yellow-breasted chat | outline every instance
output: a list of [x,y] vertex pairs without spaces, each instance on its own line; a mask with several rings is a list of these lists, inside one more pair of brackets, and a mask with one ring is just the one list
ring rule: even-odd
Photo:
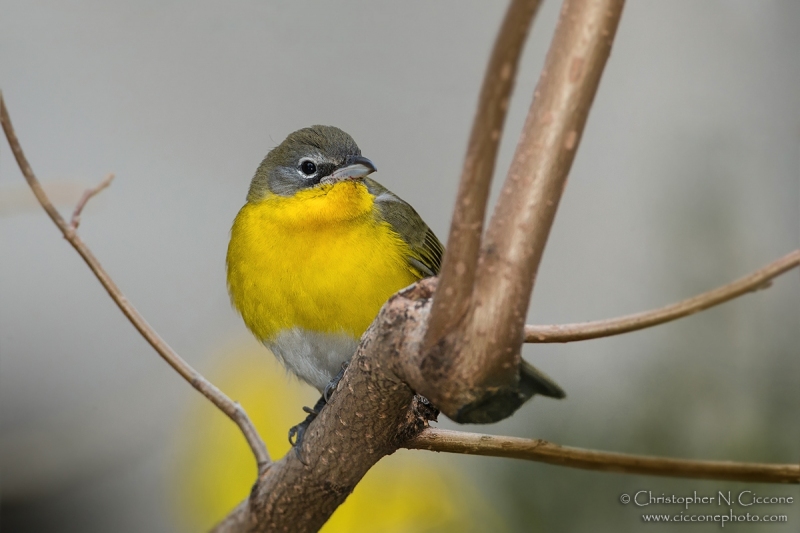
[[[445,249],[414,208],[368,176],[377,170],[348,134],[332,126],[314,126],[293,132],[265,157],[252,179],[247,200],[234,221],[227,256],[227,281],[232,302],[253,334],[294,374],[322,392],[355,353],[359,339],[391,295],[416,281],[438,273]],[[548,378],[529,365],[523,364],[522,377],[530,381],[535,393],[563,398],[564,392]],[[324,406],[324,397],[315,408]]]

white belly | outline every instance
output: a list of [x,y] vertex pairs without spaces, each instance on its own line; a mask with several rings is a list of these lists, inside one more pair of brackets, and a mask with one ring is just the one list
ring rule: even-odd
[[315,332],[300,328],[284,329],[276,336],[269,341],[264,341],[265,346],[271,350],[282,364],[301,379],[313,386],[322,392],[327,384],[338,374],[344,362],[349,362],[357,347],[359,340],[343,333],[337,334]]

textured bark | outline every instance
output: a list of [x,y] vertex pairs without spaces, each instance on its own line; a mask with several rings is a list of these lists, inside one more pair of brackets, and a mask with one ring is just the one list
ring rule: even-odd
[[421,343],[436,280],[426,280],[392,297],[363,337],[360,346],[330,401],[307,431],[299,454],[291,452],[278,462],[272,463],[253,488],[248,504],[241,505],[214,530],[218,532],[252,531],[257,532],[308,532],[318,530],[351,492],[364,475],[381,457],[391,454],[424,429],[436,413],[416,398],[401,374],[409,364],[404,355],[417,352]]

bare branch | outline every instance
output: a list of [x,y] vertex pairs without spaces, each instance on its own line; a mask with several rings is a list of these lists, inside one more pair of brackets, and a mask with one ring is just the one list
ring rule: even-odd
[[[263,442],[249,418],[239,404],[233,401],[195,370],[172,349],[150,326],[123,294],[100,264],[89,248],[78,236],[73,227],[66,222],[54,207],[41,186],[24,154],[11,122],[2,94],[0,92],[0,122],[22,173],[39,202],[67,240],[84,260],[122,312],[159,355],[188,382],[237,424],[245,437],[256,459],[259,471],[264,471],[270,463],[270,458]],[[76,214],[80,216],[80,210],[92,194],[88,194],[76,209]],[[96,193],[103,187],[98,187]]]
[[471,433],[429,428],[403,445],[407,448],[444,452],[522,459],[583,469],[647,475],[754,482],[800,484],[800,464],[777,464],[743,463],[724,461],[700,461],[604,452],[563,446],[539,439],[528,439]]
[[69,226],[73,232],[77,229],[80,223],[80,217],[85,206],[91,198],[99,193],[110,185],[114,178],[114,173],[110,173],[96,186],[86,190],[74,209],[72,217]]
[[477,264],[487,201],[496,161],[496,157],[523,47],[540,0],[512,0],[496,38],[490,61],[485,73],[462,172],[439,282],[440,298],[435,298],[426,338],[428,345],[436,343],[464,317],[469,307]]
[[217,524],[213,528],[209,533],[224,533],[245,532],[249,530],[249,521],[251,517],[249,513],[249,499],[243,501],[236,507]]
[[800,265],[800,250],[795,250],[787,255],[746,276],[726,285],[679,302],[658,309],[605,320],[581,323],[558,325],[525,325],[525,343],[561,343],[606,337],[643,329],[678,319],[726,302],[742,295],[769,287],[770,280]]
[[427,397],[449,417],[463,421],[459,413],[472,412],[472,406],[485,405],[488,397],[518,386],[524,323],[537,270],[564,186],[622,13],[623,0],[565,0],[558,25],[511,166],[485,237],[477,270],[470,315],[459,330],[448,332],[445,340],[430,348],[423,361],[423,381],[411,383],[417,391]]
[[[623,6],[620,0],[591,1],[581,0],[565,0],[558,25],[509,173],[487,232],[475,288],[475,324],[480,325],[495,325],[486,336],[476,336],[476,340],[485,339],[473,352],[496,357],[498,353],[518,355],[522,331],[536,274],[574,156],[608,56]],[[503,365],[501,372],[516,372],[517,365],[509,366],[507,356],[492,362],[492,366]]]
[[404,373],[411,371],[410,355],[419,352],[436,288],[436,278],[428,278],[393,296],[364,335],[354,357],[330,403],[310,426],[301,452],[302,459],[291,453],[272,465],[259,479],[247,503],[240,505],[215,529],[216,533],[254,531],[315,531],[344,500],[349,492],[376,461],[399,447],[522,458],[581,468],[656,475],[796,483],[800,475],[797,465],[769,465],[703,462],[632,456],[563,447],[545,442],[426,429],[428,416],[420,413],[419,406],[408,407],[413,393],[404,383]]

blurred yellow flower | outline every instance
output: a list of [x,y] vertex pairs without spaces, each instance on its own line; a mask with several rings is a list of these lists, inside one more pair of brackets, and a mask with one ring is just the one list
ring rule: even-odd
[[[445,457],[424,452],[401,451],[380,461],[367,475],[322,529],[326,533],[386,532],[391,533],[505,531],[507,527],[471,484],[471,480],[447,465]],[[175,466],[170,473],[171,494],[176,496],[174,504],[180,524],[189,531],[207,531],[248,495],[255,478],[255,466],[251,452],[235,425],[208,402],[198,399],[193,401],[176,438]],[[244,407],[265,441],[273,459],[281,458],[290,448],[287,439],[288,429],[304,416],[300,407],[316,402],[316,392],[291,378],[262,347],[235,349],[220,358],[220,365],[207,374],[208,378]]]

